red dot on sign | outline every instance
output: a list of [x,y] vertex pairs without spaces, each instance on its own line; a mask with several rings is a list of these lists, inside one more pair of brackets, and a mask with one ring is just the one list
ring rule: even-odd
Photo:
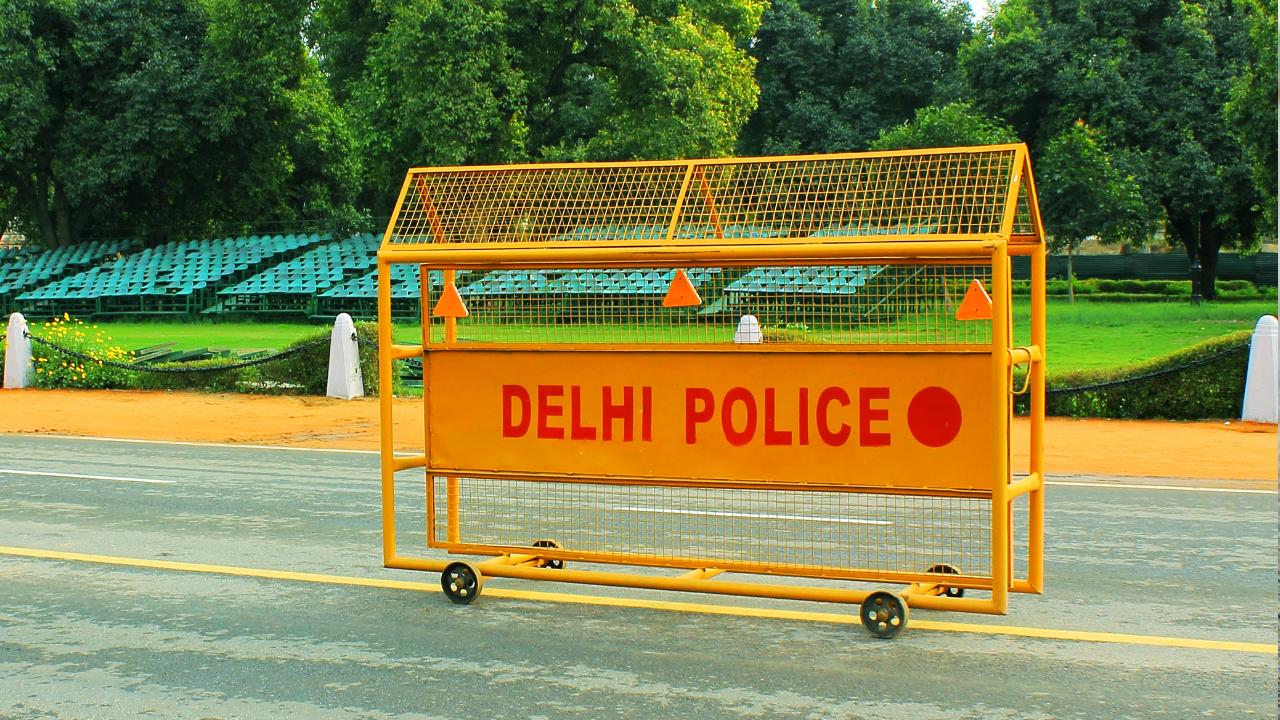
[[941,447],[950,443],[957,435],[961,427],[962,415],[959,403],[951,393],[943,388],[934,386],[925,388],[917,393],[909,404],[907,415],[908,426],[913,436],[922,444],[929,447]]

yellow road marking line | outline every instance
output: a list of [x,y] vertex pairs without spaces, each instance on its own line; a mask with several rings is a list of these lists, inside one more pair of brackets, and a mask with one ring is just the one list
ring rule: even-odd
[[[0,555],[56,560],[257,578],[426,592],[442,592],[438,585],[430,583],[215,565],[0,546]],[[495,588],[484,589],[486,596],[506,599],[685,612],[716,615],[842,624],[861,624],[857,615],[696,603]],[[1097,642],[1273,654],[1277,654],[1277,645],[1271,644],[1038,628],[925,620],[911,620],[912,629],[1013,636],[1055,640]]]

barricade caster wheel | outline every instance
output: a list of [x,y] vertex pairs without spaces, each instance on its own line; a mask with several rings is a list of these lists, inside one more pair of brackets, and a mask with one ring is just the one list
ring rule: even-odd
[[[554,540],[548,539],[541,539],[532,543],[531,547],[536,548],[550,548],[559,550],[564,548],[561,544]],[[546,560],[542,566],[543,567],[554,569],[563,569],[565,566],[565,560],[556,559],[554,560]]]
[[446,597],[455,604],[470,604],[480,596],[483,583],[483,577],[479,570],[474,564],[463,561],[457,561],[447,566],[441,575],[441,586]]
[[909,608],[901,596],[889,591],[876,591],[867,596],[860,607],[860,617],[863,627],[874,637],[886,639],[896,636],[908,624]]
[[[954,566],[946,564],[935,564],[926,570],[927,573],[948,574],[962,574],[960,569]],[[943,586],[943,593],[946,597],[955,598],[960,598],[964,596],[964,588],[956,588]]]

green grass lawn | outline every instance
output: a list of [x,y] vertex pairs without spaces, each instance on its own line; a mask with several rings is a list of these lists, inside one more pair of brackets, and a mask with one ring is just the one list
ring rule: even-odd
[[[1102,303],[1080,302],[1075,305],[1052,299],[1048,306],[1048,343],[1052,370],[1097,369],[1117,367],[1162,356],[1205,340],[1239,330],[1251,329],[1261,315],[1276,312],[1276,306],[1269,302],[1212,304],[1194,308],[1181,303]],[[282,347],[297,339],[321,330],[323,326],[300,323],[176,323],[154,322],[126,323],[97,323],[112,339],[112,343],[131,350],[173,341],[179,349],[226,347],[238,350]],[[1015,303],[1015,331],[1018,344],[1028,342],[1029,303],[1019,298]],[[414,344],[421,337],[417,325],[397,325],[396,340]]]
[[[1071,305],[1064,301],[1050,300],[1047,309],[1049,367],[1053,370],[1077,370],[1114,368],[1159,357],[1212,338],[1242,330],[1251,330],[1260,316],[1278,312],[1274,302],[1222,303],[1195,307],[1180,303],[1101,303],[1081,302]],[[1029,341],[1029,303],[1015,302],[1015,339],[1019,345]]]

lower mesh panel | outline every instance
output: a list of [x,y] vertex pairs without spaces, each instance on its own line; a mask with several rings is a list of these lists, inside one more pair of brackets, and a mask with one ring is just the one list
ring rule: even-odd
[[[958,568],[966,577],[990,578],[990,500],[986,498],[786,489],[771,490],[464,478],[449,481],[439,476],[434,483],[434,526],[430,544],[437,547],[531,548],[539,540],[554,540],[566,551],[601,561],[682,567],[708,567],[840,577],[879,576],[922,573],[938,563]],[[455,536],[450,538],[449,495],[455,495]]]

